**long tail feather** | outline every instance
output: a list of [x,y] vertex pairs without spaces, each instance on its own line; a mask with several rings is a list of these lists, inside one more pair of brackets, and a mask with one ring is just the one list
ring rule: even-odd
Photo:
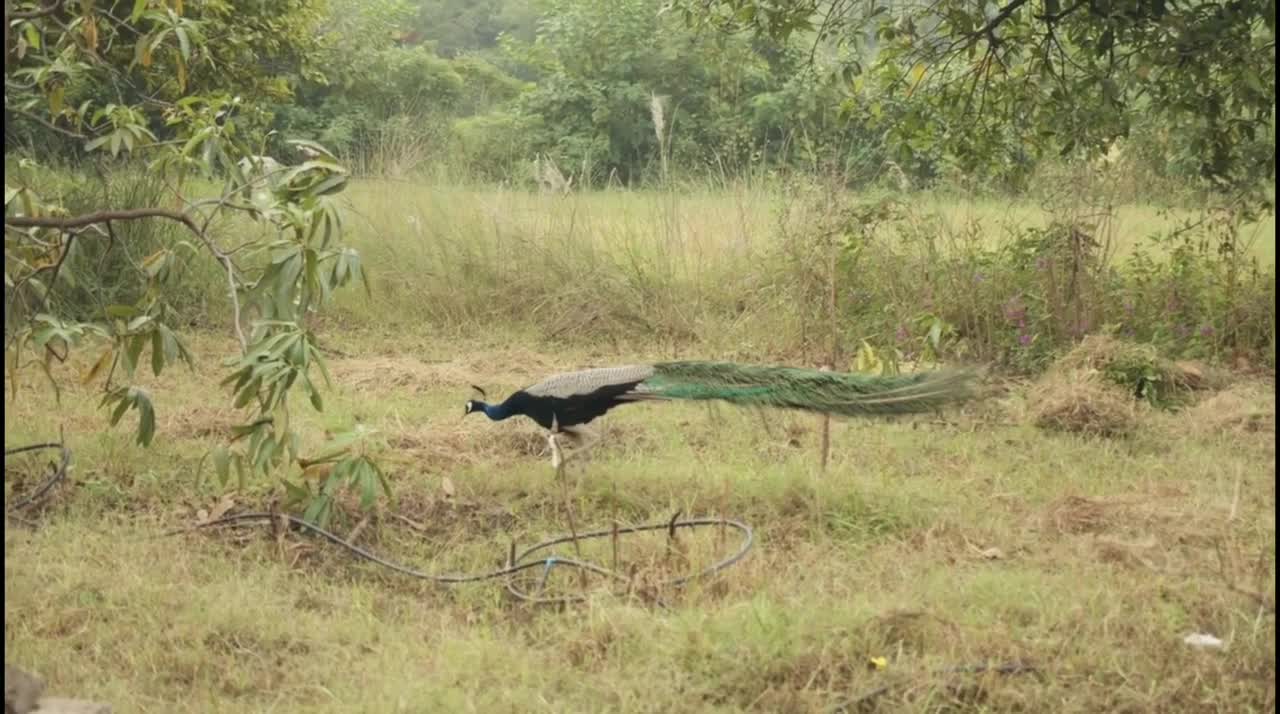
[[686,361],[654,364],[654,375],[646,379],[626,398],[638,400],[660,399],[675,400],[722,400],[734,404],[796,409],[846,416],[891,415],[931,411],[941,406],[971,398],[975,373],[967,370],[939,371],[890,376],[864,375],[785,367],[763,367],[721,362],[698,362]]

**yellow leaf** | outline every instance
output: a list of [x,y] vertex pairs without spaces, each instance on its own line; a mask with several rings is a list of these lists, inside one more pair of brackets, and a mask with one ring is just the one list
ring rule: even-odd
[[856,355],[855,362],[855,371],[860,372],[878,375],[882,373],[884,365],[872,347],[864,340]]
[[50,110],[52,115],[56,115],[60,114],[62,110],[65,91],[64,85],[59,84],[51,88],[49,95]]
[[84,19],[82,33],[88,48],[96,50],[98,39],[98,34],[96,22],[96,18],[91,14],[87,14]]
[[176,14],[180,16],[183,14],[183,0],[175,0],[174,9]]
[[144,39],[143,47],[140,62],[143,67],[150,67],[152,62],[152,56],[150,42]]
[[884,657],[868,657],[868,663],[871,668],[878,670],[882,670],[887,668],[887,659]]
[[161,267],[163,267],[164,261],[169,255],[169,249],[163,248],[148,256],[141,261],[141,265],[144,270],[149,276],[154,277],[158,274]]
[[910,71],[910,76],[912,80],[912,84],[907,93],[907,97],[910,97],[919,86],[925,76],[926,68],[923,63],[917,63]]
[[310,465],[303,471],[302,476],[309,479],[318,480],[325,479],[332,471],[334,464],[330,462]]
[[101,355],[91,368],[85,374],[82,381],[83,384],[88,384],[94,380],[111,362],[114,356],[114,348],[107,348]]

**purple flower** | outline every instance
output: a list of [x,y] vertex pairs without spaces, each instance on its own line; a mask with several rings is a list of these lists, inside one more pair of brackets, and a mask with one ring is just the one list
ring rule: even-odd
[[1032,336],[1029,334],[1024,332],[1019,334],[1018,341],[1021,346],[1026,347],[1030,345],[1032,341]]
[[896,333],[896,336],[899,341],[906,341],[910,339],[910,334],[905,325],[899,327]]
[[1135,305],[1132,301],[1128,301],[1124,303],[1123,309],[1127,315],[1133,315],[1136,309]]
[[980,272],[974,274],[974,283],[981,283],[985,281],[985,275]]
[[1214,327],[1211,325],[1204,325],[1200,330],[1200,336],[1207,338],[1213,336],[1215,333]]

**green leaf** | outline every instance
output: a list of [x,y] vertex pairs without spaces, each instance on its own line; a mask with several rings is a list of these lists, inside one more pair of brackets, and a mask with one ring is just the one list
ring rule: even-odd
[[307,501],[311,496],[310,491],[306,488],[293,483],[287,480],[281,479],[286,491],[286,505],[295,505]]
[[384,493],[388,499],[392,499],[392,494],[389,482],[385,474],[375,461],[369,461],[369,466],[374,472],[382,488]]
[[151,332],[151,364],[154,376],[159,376],[161,373],[165,364],[165,353],[162,332],[158,329]]
[[313,141],[307,140],[289,140],[285,143],[295,147],[308,149],[330,159],[335,162],[337,161],[336,157],[321,145]]
[[190,41],[186,32],[183,28],[179,27],[173,31],[178,39],[182,60],[189,60],[191,55],[191,48]]
[[109,134],[107,135],[101,136],[91,140],[85,144],[85,152],[93,151],[100,147],[108,141],[109,141],[114,134]]
[[361,492],[361,507],[366,510],[370,509],[375,503],[377,498],[377,479],[373,471],[368,466],[366,462],[362,460],[358,467],[356,472]]
[[130,318],[138,314],[138,310],[135,306],[118,304],[108,305],[104,310],[107,317],[121,318]]
[[113,411],[109,422],[111,426],[116,426],[119,422],[123,415],[132,405],[132,400],[126,395],[121,395],[117,397],[117,406]]
[[128,338],[125,352],[126,358],[125,363],[126,369],[126,373],[131,376],[135,373],[141,352],[147,340],[147,334],[140,334]]
[[317,412],[323,412],[323,404],[322,397],[318,389],[317,389],[308,375],[304,373],[302,376],[303,382],[311,404]]
[[224,487],[228,481],[230,476],[230,455],[228,449],[222,445],[212,450],[211,454],[215,467],[215,471],[218,477],[220,486]]
[[247,475],[243,455],[239,454],[235,454],[232,461],[237,474],[237,485],[240,490],[244,490],[247,482]]
[[32,49],[38,50],[41,49],[41,34],[33,22],[26,22],[23,27],[23,32],[27,45]]
[[328,496],[321,495],[313,498],[308,505],[302,516],[304,521],[322,526],[327,518],[325,514],[330,500]]
[[153,439],[155,431],[155,414],[149,396],[145,391],[135,388],[135,404],[139,412],[139,424],[137,438],[137,443],[143,446],[149,446]]

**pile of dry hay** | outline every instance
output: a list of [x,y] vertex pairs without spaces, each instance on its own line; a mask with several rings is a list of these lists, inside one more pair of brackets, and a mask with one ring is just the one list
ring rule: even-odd
[[[1096,371],[1106,380],[1124,388],[1156,405],[1164,405],[1187,401],[1191,391],[1222,387],[1224,379],[1206,366],[1192,362],[1172,362],[1161,357],[1154,346],[1120,340],[1108,335],[1090,335],[1055,363],[1054,369],[1065,371]],[[1151,390],[1139,395],[1139,390]]]
[[1106,437],[1118,437],[1130,435],[1138,425],[1140,403],[1125,389],[1104,379],[1096,370],[1074,369],[1061,369],[1054,367],[1033,387],[1029,396],[1030,417],[1035,426],[1047,430]]
[[1048,430],[1107,437],[1126,437],[1137,428],[1142,411],[1153,406],[1171,406],[1189,401],[1191,391],[1206,388],[1219,380],[1205,367],[1191,363],[1174,363],[1160,357],[1154,347],[1121,341],[1106,335],[1096,335],[1088,337],[1058,361],[1030,391],[1029,402],[1031,420],[1037,427]]

